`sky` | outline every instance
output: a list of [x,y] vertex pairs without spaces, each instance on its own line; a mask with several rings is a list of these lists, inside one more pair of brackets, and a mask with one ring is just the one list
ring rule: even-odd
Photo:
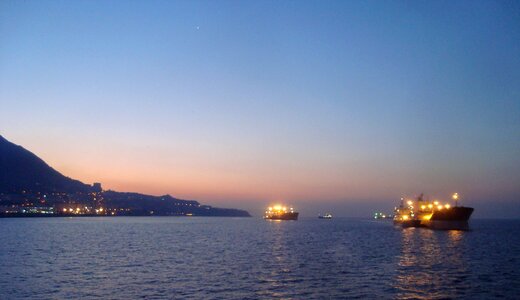
[[329,210],[338,216],[370,216],[373,211],[391,211],[401,197],[422,193],[446,201],[453,192],[460,193],[464,205],[475,207],[475,217],[520,217],[520,5],[514,1],[0,1],[0,135],[32,151],[62,173],[87,183],[101,182],[104,188],[194,199],[209,205],[248,209],[253,215],[260,215],[267,205],[277,202],[292,205],[304,215],[313,216]]

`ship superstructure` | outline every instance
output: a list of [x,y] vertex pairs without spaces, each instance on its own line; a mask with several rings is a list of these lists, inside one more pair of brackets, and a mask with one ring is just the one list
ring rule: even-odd
[[275,220],[297,220],[298,218],[299,213],[294,211],[295,210],[291,207],[287,207],[282,205],[273,205],[275,206],[270,206],[265,212],[264,219]]

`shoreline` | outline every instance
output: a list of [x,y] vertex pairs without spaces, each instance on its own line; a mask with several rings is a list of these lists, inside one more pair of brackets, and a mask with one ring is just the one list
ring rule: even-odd
[[253,216],[241,216],[219,215],[190,215],[192,216],[184,215],[151,215],[147,214],[133,215],[102,215],[90,214],[66,215],[60,214],[56,215],[50,214],[26,214],[20,213],[22,214],[0,214],[0,219],[5,218],[58,218],[81,217],[111,217],[109,218],[118,217],[214,217],[237,218],[237,217],[244,218],[250,218]]

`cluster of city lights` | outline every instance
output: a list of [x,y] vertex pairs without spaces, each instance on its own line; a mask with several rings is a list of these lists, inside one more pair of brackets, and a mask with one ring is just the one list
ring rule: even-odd
[[95,209],[85,206],[86,207],[77,207],[73,208],[71,207],[67,208],[63,208],[62,211],[65,214],[105,214],[105,209],[102,207]]

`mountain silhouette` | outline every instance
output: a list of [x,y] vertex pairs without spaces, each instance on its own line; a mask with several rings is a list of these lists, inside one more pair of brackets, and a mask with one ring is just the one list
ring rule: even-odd
[[111,191],[103,191],[100,184],[89,185],[63,175],[54,169],[37,156],[24,148],[9,141],[0,135],[0,207],[19,207],[52,206],[57,214],[63,214],[72,207],[106,208],[103,211],[118,215],[187,215],[210,216],[251,216],[248,212],[243,210],[223,208],[217,208],[201,204],[194,200],[184,200],[175,198],[168,195],[157,196],[134,193]]
[[31,152],[20,146],[12,143],[0,135],[0,192],[15,192],[23,190],[47,192],[86,192],[91,191],[92,187],[81,182],[70,178],[63,175],[51,167],[41,159]]

